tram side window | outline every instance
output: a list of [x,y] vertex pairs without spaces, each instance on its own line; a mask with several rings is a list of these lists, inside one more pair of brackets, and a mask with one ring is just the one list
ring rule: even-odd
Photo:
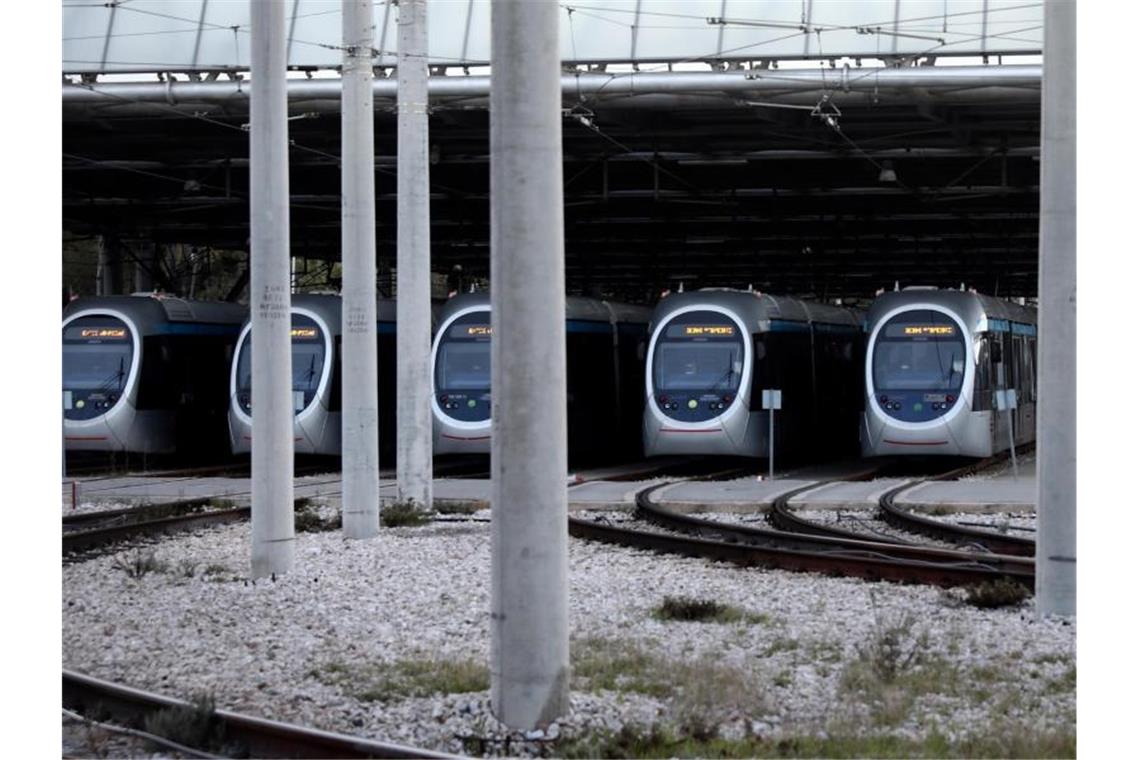
[[1029,337],[1027,340],[1027,360],[1029,383],[1029,397],[1031,401],[1036,402],[1037,396],[1037,385],[1036,381],[1037,377],[1036,369],[1037,359],[1037,342],[1035,337]]
[[992,409],[992,393],[993,385],[989,336],[983,336],[978,343],[978,350],[972,411],[986,411]]
[[1009,364],[1009,387],[1015,389],[1017,393],[1017,397],[1019,401],[1024,400],[1023,385],[1024,374],[1023,369],[1023,345],[1024,341],[1021,335],[1011,335],[1010,340],[1012,348]]

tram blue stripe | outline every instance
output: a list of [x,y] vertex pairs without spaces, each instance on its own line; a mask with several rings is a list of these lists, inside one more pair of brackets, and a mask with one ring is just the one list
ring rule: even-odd
[[566,320],[566,331],[569,333],[583,333],[610,334],[612,330],[609,322],[601,322],[582,320]]
[[147,332],[146,334],[187,335],[219,336],[224,335],[237,335],[241,329],[241,325],[213,324],[187,323],[167,323]]

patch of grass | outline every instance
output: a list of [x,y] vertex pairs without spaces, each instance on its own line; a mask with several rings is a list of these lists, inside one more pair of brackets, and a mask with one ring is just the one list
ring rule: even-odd
[[924,631],[915,630],[916,620],[912,613],[906,612],[891,616],[883,616],[876,610],[873,630],[867,641],[856,646],[857,656],[845,666],[840,676],[840,689],[850,694],[870,708],[874,722],[879,725],[894,725],[905,718],[916,698],[922,695],[956,687],[958,671],[944,659],[932,656],[929,651],[929,635]]
[[781,652],[798,650],[800,646],[800,642],[796,639],[788,637],[777,637],[767,646],[762,654],[763,657],[768,657]]
[[325,519],[320,516],[317,504],[307,496],[294,500],[294,521],[295,531],[299,533],[308,532],[323,532],[335,530],[339,530],[342,526],[341,516],[338,514],[329,519]]
[[1047,692],[1052,693],[1058,693],[1075,692],[1077,683],[1077,673],[1075,665],[1070,665],[1062,675],[1055,679],[1050,679],[1045,686]]
[[708,739],[717,735],[720,724],[733,715],[762,714],[769,710],[765,688],[769,685],[744,669],[724,665],[714,657],[692,660],[671,660],[652,653],[635,642],[593,637],[572,641],[571,656],[574,689],[585,691],[612,691],[641,694],[667,702],[667,710],[683,736]]
[[1002,578],[992,581],[988,581],[967,587],[965,603],[975,607],[986,609],[1021,605],[1030,595],[1029,589],[1017,582],[1007,578]]
[[309,671],[310,675],[325,683],[340,688],[359,700],[385,702],[411,697],[424,697],[436,694],[451,694],[483,691],[490,688],[490,672],[485,664],[469,660],[446,661],[429,657],[422,659],[404,659],[389,663],[348,664],[340,661],[329,662]]
[[915,631],[916,619],[912,613],[906,612],[890,617],[881,617],[876,610],[873,632],[869,641],[857,647],[861,661],[865,662],[879,679],[886,682],[892,681],[908,669],[921,663],[929,645],[929,634],[925,631]]
[[198,563],[189,558],[182,558],[178,563],[175,569],[175,573],[180,576],[186,578],[191,578],[195,577]]
[[[215,713],[215,702],[212,695],[199,694],[195,696],[190,706],[180,706],[164,709],[147,716],[144,722],[144,730],[185,746],[214,751],[222,750],[224,728]],[[168,748],[155,744],[155,748],[161,751],[169,751]]]
[[392,502],[381,511],[381,522],[386,527],[415,526],[421,526],[431,521],[431,513],[425,510],[410,500]]
[[141,550],[137,550],[131,557],[118,556],[112,565],[127,574],[131,579],[139,579],[152,572],[167,572],[168,566],[166,562],[159,560],[153,551],[145,553]]
[[441,499],[433,499],[433,508],[440,514],[449,514],[472,515],[488,507],[487,503],[480,501]]
[[634,692],[660,698],[667,697],[672,693],[675,676],[669,673],[663,660],[638,647],[636,643],[626,640],[610,640],[602,638],[592,637],[571,642],[571,659],[574,688],[596,691],[601,690]]
[[891,758],[931,757],[940,758],[969,757],[1016,757],[1075,758],[1075,733],[1068,731],[1044,731],[1028,726],[995,725],[966,740],[952,742],[936,729],[918,739],[863,734],[855,731],[817,733],[805,731],[803,735],[773,739],[751,736],[736,740],[693,737],[674,727],[655,724],[651,726],[625,726],[619,731],[604,731],[582,735],[567,736],[553,747],[553,756],[569,758],[786,758],[793,757],[826,758],[862,757]]
[[666,596],[660,605],[654,608],[651,613],[654,618],[664,621],[689,621],[727,623],[743,622],[751,624],[768,624],[772,621],[769,616],[755,614],[730,605],[726,605],[712,600],[705,600],[682,596]]

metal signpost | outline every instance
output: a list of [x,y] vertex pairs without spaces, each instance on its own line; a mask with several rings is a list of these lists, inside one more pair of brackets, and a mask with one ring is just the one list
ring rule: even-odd
[[769,460],[769,480],[774,479],[774,449],[775,445],[774,436],[774,419],[775,411],[782,407],[782,391],[777,389],[764,389],[762,392],[762,408],[769,410],[769,425],[768,438]]
[[996,393],[997,410],[1007,412],[1007,416],[1009,432],[1010,455],[1012,464],[1014,479],[1016,480],[1018,476],[1018,471],[1015,447],[1014,426],[1014,418],[1013,413],[1017,406],[1017,401],[1016,390],[1012,389],[999,389]]

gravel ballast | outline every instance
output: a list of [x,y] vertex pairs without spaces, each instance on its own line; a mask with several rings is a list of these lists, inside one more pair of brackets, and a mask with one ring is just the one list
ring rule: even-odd
[[[570,540],[569,570],[573,680],[570,713],[528,737],[500,725],[491,714],[486,667],[490,649],[490,526],[483,521],[382,529],[374,541],[348,541],[337,531],[297,534],[295,572],[273,580],[248,581],[249,523],[210,529],[63,568],[63,667],[183,699],[210,692],[224,709],[441,751],[498,754],[585,752],[578,743],[629,727],[660,726],[676,735],[776,742],[800,737],[877,736],[922,743],[934,732],[951,744],[1012,731],[1075,737],[1075,626],[1061,621],[1036,621],[1031,599],[1018,607],[982,610],[965,605],[963,592],[751,569]],[[658,611],[667,595],[714,601],[741,613],[731,623],[665,620]],[[137,558],[154,553],[154,569],[136,578]]]

